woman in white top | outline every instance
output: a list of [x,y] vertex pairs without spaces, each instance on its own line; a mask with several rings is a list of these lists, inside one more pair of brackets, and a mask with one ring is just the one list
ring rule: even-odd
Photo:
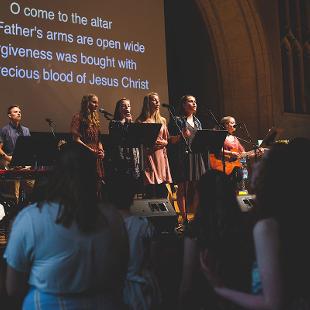
[[80,143],[74,142],[62,146],[55,168],[43,194],[44,199],[23,209],[15,219],[4,256],[8,265],[7,272],[6,286],[9,295],[23,298],[23,309],[85,309],[85,304],[90,309],[122,309],[121,300],[121,294],[128,263],[128,242],[125,227],[122,220],[117,211],[111,207],[98,205],[97,187],[96,156]]

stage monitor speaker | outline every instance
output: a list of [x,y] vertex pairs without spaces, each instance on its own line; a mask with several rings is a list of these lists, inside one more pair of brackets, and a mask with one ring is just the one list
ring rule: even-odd
[[239,195],[237,196],[237,200],[239,204],[241,211],[246,212],[251,210],[255,205],[255,200],[256,196],[253,194],[250,194],[246,195]]
[[172,205],[168,199],[135,199],[133,204],[131,207],[131,212],[135,215],[143,217],[147,217],[160,232],[163,233],[173,232],[177,224],[177,215]]

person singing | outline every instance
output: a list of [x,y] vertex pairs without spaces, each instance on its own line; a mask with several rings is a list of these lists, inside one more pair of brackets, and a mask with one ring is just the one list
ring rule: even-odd
[[98,193],[100,196],[102,182],[104,175],[103,161],[104,155],[104,151],[103,146],[100,140],[100,123],[99,116],[97,111],[98,107],[98,97],[94,94],[90,93],[83,96],[81,101],[81,105],[80,112],[75,114],[72,119],[71,126],[71,131],[73,138],[73,140],[83,145],[87,148],[97,157],[97,161],[98,187]]
[[159,95],[155,92],[150,92],[144,97],[142,110],[136,122],[141,123],[153,123],[162,124],[156,141],[153,147],[147,148],[144,153],[146,154],[145,159],[144,183],[146,186],[146,191],[145,196],[148,198],[167,198],[167,190],[165,186],[162,186],[166,183],[171,183],[172,181],[169,164],[166,147],[168,143],[168,138],[169,136],[166,119],[160,115],[160,102]]
[[242,173],[241,169],[242,165],[240,159],[252,158],[259,155],[260,156],[264,153],[264,149],[260,148],[246,152],[244,147],[240,141],[235,135],[235,132],[237,127],[235,118],[231,116],[226,116],[221,119],[220,123],[223,128],[227,130],[228,133],[224,141],[223,149],[219,154],[215,155],[211,155],[210,160],[210,165],[212,169],[223,171],[224,169],[222,160],[224,152],[225,173],[232,176],[233,181],[237,182],[237,183],[241,181],[242,177]]
[[[171,134],[170,143],[175,144],[172,148],[171,157],[173,160],[172,164],[173,170],[173,179],[177,184],[178,188],[177,191],[177,202],[184,222],[187,221],[187,213],[186,204],[189,196],[191,197],[193,206],[196,206],[197,202],[196,183],[206,171],[205,164],[202,155],[199,153],[195,153],[191,152],[191,145],[194,137],[197,130],[202,129],[201,121],[195,116],[197,108],[196,98],[191,95],[185,95],[181,97],[180,104],[180,115],[177,119],[177,125],[173,122],[169,122],[169,130]],[[182,135],[179,131],[180,128],[182,131]]]
[[129,126],[132,122],[131,107],[130,100],[126,98],[121,98],[116,104],[114,114],[114,119],[110,121],[109,128],[109,133],[111,140],[112,145],[110,149],[109,159],[110,165],[110,175],[119,174],[123,174],[131,176],[136,182],[140,178],[139,153],[139,149],[136,147],[125,146],[127,141],[126,140],[127,135]]

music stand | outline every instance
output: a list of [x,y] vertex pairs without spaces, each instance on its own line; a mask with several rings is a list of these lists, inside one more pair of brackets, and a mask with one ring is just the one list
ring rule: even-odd
[[37,135],[33,136],[18,136],[15,147],[12,156],[12,160],[10,163],[10,167],[19,166],[32,166],[36,167],[41,166],[51,166],[54,164],[58,151],[57,146],[57,142],[52,136],[48,135]]
[[161,124],[153,123],[130,123],[128,127],[128,130],[126,138],[124,141],[124,146],[131,147],[138,147],[142,145],[146,147],[153,147],[157,138],[162,125]]
[[217,154],[222,148],[226,137],[229,131],[225,130],[203,129],[201,129],[196,131],[195,137],[193,139],[191,147],[192,151],[196,153],[207,153],[211,152],[215,154]]
[[272,145],[275,141],[275,139],[278,134],[280,130],[274,127],[271,127],[268,132],[258,147],[267,147]]
[[[196,130],[196,132],[191,145],[191,152],[196,153],[207,154],[208,160],[208,167],[210,170],[209,157],[210,152],[217,154],[223,147],[224,141],[227,135],[228,131],[226,130],[203,129]],[[184,191],[185,197],[185,224],[189,223],[188,222],[187,215],[188,210],[187,209],[187,200],[186,185]],[[225,165],[224,170],[225,172]]]
[[155,123],[129,123],[127,129],[123,130],[122,131],[121,127],[119,133],[116,128],[114,132],[110,132],[108,139],[110,146],[118,146],[130,148],[139,148],[140,160],[140,168],[142,172],[144,169],[144,165],[143,146],[148,147],[154,146],[156,140],[158,136],[160,129],[162,125]]

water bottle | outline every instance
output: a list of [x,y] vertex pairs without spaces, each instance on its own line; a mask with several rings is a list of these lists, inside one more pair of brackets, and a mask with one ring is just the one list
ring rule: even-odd
[[242,171],[242,176],[244,181],[247,182],[248,178],[248,171],[246,166],[247,165],[243,166]]
[[241,191],[247,191],[248,177],[249,177],[248,172],[246,158],[242,158],[241,160],[240,158],[240,161],[242,165],[242,174],[241,187]]

